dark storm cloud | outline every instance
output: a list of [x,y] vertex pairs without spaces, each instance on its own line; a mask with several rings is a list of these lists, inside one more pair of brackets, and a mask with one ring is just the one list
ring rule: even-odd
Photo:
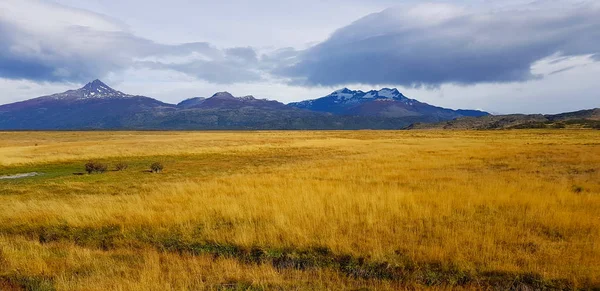
[[34,61],[34,57],[25,55],[17,59],[11,51],[11,44],[15,35],[15,34],[10,31],[16,29],[0,19],[0,76],[10,78],[15,78],[36,79],[52,73],[53,68],[42,63]]
[[[72,26],[64,31],[67,36],[71,41],[67,42],[51,36],[43,36],[0,20],[0,77],[11,79],[25,79],[39,81],[84,81],[115,70],[123,69],[130,65],[132,52],[146,53],[151,51],[152,43],[121,32],[104,32],[94,31],[84,27]],[[116,49],[122,46],[126,49]]]
[[337,31],[326,41],[300,53],[296,62],[292,65],[279,67],[273,73],[292,78],[293,83],[328,86],[354,83],[373,84],[395,84],[409,86],[437,86],[445,83],[466,84],[524,81],[540,77],[533,74],[531,70],[532,63],[556,54],[567,56],[594,54],[596,60],[600,59],[600,10],[597,4],[563,4],[545,8],[543,2],[517,8],[483,12],[466,11],[460,7],[444,4],[428,4],[390,9],[367,16]]

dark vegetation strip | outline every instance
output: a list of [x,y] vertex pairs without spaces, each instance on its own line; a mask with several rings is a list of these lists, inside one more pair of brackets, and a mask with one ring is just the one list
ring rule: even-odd
[[[573,119],[575,120],[570,120],[554,122],[555,121],[535,122],[537,121],[528,122],[508,127],[508,129],[543,129],[564,128],[578,126],[582,128],[593,129],[600,129],[600,121],[596,120],[580,119]],[[495,123],[492,127],[499,127]]]
[[[106,226],[101,228],[75,227],[63,224],[43,227],[19,226],[1,229],[0,233],[12,235],[22,235],[41,243],[60,242],[73,242],[79,246],[107,250],[122,248],[137,248],[152,247],[163,252],[197,255],[207,254],[217,258],[232,258],[247,264],[269,264],[279,270],[289,269],[304,270],[322,268],[328,268],[336,270],[351,278],[367,280],[390,280],[406,286],[415,285],[451,287],[456,286],[476,286],[482,288],[492,288],[496,290],[575,290],[573,282],[566,279],[549,280],[536,273],[472,272],[463,270],[452,264],[445,264],[441,262],[416,262],[399,253],[401,263],[377,262],[366,258],[334,253],[327,247],[314,247],[306,249],[257,247],[245,247],[211,241],[190,239],[176,229],[156,233],[151,227],[141,227],[132,232],[124,233],[119,226]],[[9,277],[2,277],[12,283],[16,282],[21,286],[37,285],[44,286],[51,279],[45,278]],[[584,287],[591,290],[600,290],[600,286],[588,284]]]
[[53,278],[44,276],[29,276],[21,274],[18,272],[14,272],[7,275],[0,274],[0,291],[14,291],[18,290],[35,291],[53,291],[57,289],[54,286]]

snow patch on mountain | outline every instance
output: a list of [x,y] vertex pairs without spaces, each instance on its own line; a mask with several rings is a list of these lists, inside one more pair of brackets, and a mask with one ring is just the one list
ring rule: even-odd
[[360,103],[373,100],[388,99],[392,101],[400,101],[412,105],[414,100],[407,98],[396,89],[384,88],[378,91],[374,90],[366,92],[359,90],[350,90],[346,88],[341,89],[333,92],[329,95],[318,99],[308,100],[294,103],[290,103],[290,105],[302,108],[305,107],[310,107],[316,100],[332,99],[333,103],[340,104],[349,104]]
[[399,96],[400,94],[397,89],[392,89],[384,88],[378,92],[378,95],[381,97],[388,98],[392,99]]
[[375,91],[369,91],[371,92],[367,92],[362,98],[363,99],[373,99],[377,97],[377,92]]
[[47,97],[55,99],[72,99],[76,100],[95,99],[103,99],[122,98],[133,97],[133,95],[126,94],[122,92],[113,89],[108,86],[99,80],[95,80],[90,82],[83,87],[79,89],[75,90],[70,90],[62,93],[54,94]]
[[235,97],[231,94],[228,92],[216,92],[211,98],[228,99],[235,99]]
[[354,97],[356,91],[352,91],[346,88],[344,88],[333,92],[330,96],[332,96],[339,100],[346,100],[350,99]]

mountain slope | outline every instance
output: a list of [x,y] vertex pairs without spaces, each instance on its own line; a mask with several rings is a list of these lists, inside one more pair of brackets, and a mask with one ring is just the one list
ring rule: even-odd
[[345,88],[340,90],[335,91],[329,95],[318,99],[298,102],[288,104],[289,106],[321,112],[326,112],[341,115],[373,116],[390,118],[417,117],[421,117],[425,120],[435,120],[433,121],[448,120],[465,116],[485,116],[489,113],[475,110],[454,110],[433,106],[405,96],[396,89],[385,88],[378,91],[355,91]]
[[125,128],[138,129],[199,130],[329,130],[372,129],[401,129],[413,123],[412,119],[350,116],[341,116],[302,110],[293,108],[282,110],[269,110],[262,108],[247,107],[234,109],[201,109],[197,108],[157,113],[153,112],[139,113],[132,117],[132,121],[125,124]]
[[400,129],[416,121],[410,118],[387,118],[359,116],[342,116],[296,108],[276,101],[254,98],[253,96],[235,97],[227,92],[219,92],[208,98],[194,98],[186,100],[178,105],[178,110],[158,113],[150,111],[136,114],[127,127],[132,128],[153,129],[157,128],[166,129]]
[[447,129],[462,130],[503,129],[547,128],[562,128],[566,127],[581,128],[600,128],[600,109],[596,109],[584,110],[573,112],[551,115],[533,114],[527,115],[523,114],[501,115],[477,117],[466,117],[444,122],[432,123],[417,123],[412,125],[407,129]]
[[257,99],[252,96],[236,97],[227,92],[220,92],[215,94],[211,97],[205,100],[201,103],[191,108],[208,109],[236,109],[252,107],[253,108],[259,108],[275,110],[287,110],[292,109],[281,102],[264,99]]
[[0,130],[62,130],[85,129],[164,129],[168,130],[235,129],[361,129],[368,128],[399,129],[413,123],[412,119],[396,119],[372,117],[340,116],[295,108],[276,101],[255,98],[251,96],[235,97],[226,92],[215,93],[211,98],[193,98],[185,100],[177,105],[167,104],[148,97],[131,95],[114,90],[97,79],[79,89],[0,106]]
[[153,111],[173,110],[174,106],[148,97],[129,95],[112,89],[98,80],[94,80],[78,90],[70,90],[65,92],[36,98],[20,102],[0,106],[0,128],[12,130],[27,129],[88,129],[119,128],[123,126],[123,120],[137,113]]
[[147,97],[127,94],[113,89],[97,79],[79,89],[0,106],[0,130],[58,130],[89,129],[294,129],[400,129],[416,122],[435,122],[467,115],[482,115],[488,113],[477,111],[456,111],[433,106],[406,97],[394,89],[364,92],[345,89],[337,91],[328,97],[287,105],[277,101],[256,98],[252,96],[236,97],[226,92],[219,92],[208,98],[197,97],[185,100],[176,105],[169,104]]
[[191,98],[184,100],[177,104],[177,107],[180,108],[185,109],[194,107],[198,105],[199,105],[207,99],[203,97],[194,97],[192,98]]

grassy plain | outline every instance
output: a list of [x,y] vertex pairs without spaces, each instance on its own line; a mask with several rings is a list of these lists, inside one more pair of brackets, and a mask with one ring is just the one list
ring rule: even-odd
[[[0,180],[0,290],[261,290],[266,289],[305,290],[408,289],[430,287],[438,289],[600,288],[600,130],[517,130],[511,131],[383,131],[183,132],[0,132],[0,176],[38,171],[44,175],[16,180]],[[128,170],[88,175],[76,175],[90,159],[114,165],[123,161],[129,164]],[[157,160],[166,166],[162,174],[147,173],[148,166]]]

